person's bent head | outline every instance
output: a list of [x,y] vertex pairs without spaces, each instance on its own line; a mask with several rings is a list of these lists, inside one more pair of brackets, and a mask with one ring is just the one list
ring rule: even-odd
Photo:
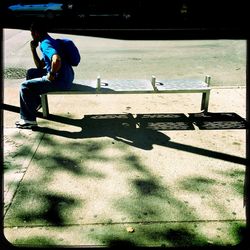
[[33,22],[30,27],[31,35],[33,39],[33,40],[38,41],[40,41],[43,37],[47,35],[47,28],[45,23],[39,20],[37,20]]

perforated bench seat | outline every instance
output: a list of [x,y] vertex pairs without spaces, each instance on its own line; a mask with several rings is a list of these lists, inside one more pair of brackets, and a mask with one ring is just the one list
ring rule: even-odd
[[196,92],[205,91],[209,91],[210,89],[210,88],[207,83],[203,82],[205,81],[195,80],[157,80],[155,84],[158,91],[161,92],[167,91],[167,92],[171,91],[172,92],[180,92],[178,91],[185,92],[193,92],[191,93],[198,91]]
[[63,91],[59,91],[49,92],[41,96],[42,101],[43,117],[47,117],[49,114],[48,102],[47,95],[70,94],[130,94],[153,93],[202,93],[201,109],[205,112],[208,110],[209,98],[211,88],[209,87],[210,81],[210,77],[206,75],[205,81],[197,80],[188,80],[184,79],[170,80],[157,80],[153,75],[151,80],[138,79],[132,80],[101,80],[99,76],[96,80],[89,80],[75,81],[73,85],[71,90]]

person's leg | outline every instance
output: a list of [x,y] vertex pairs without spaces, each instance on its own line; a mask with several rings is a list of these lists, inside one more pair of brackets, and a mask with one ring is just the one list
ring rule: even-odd
[[[40,78],[46,75],[47,74],[47,70],[45,69],[31,68],[27,70],[26,76],[26,80],[32,80],[30,79]],[[39,110],[41,107],[41,98],[40,94],[37,98],[37,102],[38,104],[36,110]]]
[[[47,80],[46,76],[45,76],[41,78],[37,78],[25,81],[21,84],[20,89],[20,116],[23,124],[26,120],[26,123],[35,124],[36,122],[36,118],[37,106],[39,105],[40,97],[41,94],[46,93],[50,91],[56,90],[55,85],[49,81]],[[19,128],[18,124],[20,125],[20,121],[17,125]]]
[[26,75],[26,80],[30,80],[35,78],[39,78],[45,76],[47,74],[47,70],[46,69],[30,68],[32,69],[28,69]]

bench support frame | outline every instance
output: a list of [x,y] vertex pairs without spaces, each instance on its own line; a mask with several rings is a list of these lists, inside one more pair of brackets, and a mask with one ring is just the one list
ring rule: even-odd
[[[210,95],[210,90],[212,89],[210,89],[208,90],[202,94],[201,109],[202,110],[204,110],[204,112],[208,112],[209,99]],[[209,88],[210,84],[211,78],[210,76],[206,76],[205,81],[205,82],[208,86]]]

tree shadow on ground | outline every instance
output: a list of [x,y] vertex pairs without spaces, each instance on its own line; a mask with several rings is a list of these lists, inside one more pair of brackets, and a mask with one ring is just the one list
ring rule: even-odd
[[37,236],[31,237],[33,236],[26,236],[28,237],[23,236],[23,237],[14,241],[13,243],[14,247],[15,245],[20,248],[21,247],[26,248],[24,249],[29,248],[35,247],[37,248],[38,246],[43,247],[41,246],[51,247],[51,248],[55,246],[56,244],[56,243],[51,237]]
[[[18,226],[47,224],[45,225],[61,226],[70,222],[71,212],[80,204],[78,198],[74,196],[70,196],[67,187],[67,180],[63,187],[57,187],[56,183],[53,183],[54,179],[61,174],[65,177],[73,175],[75,177],[96,179],[96,180],[105,178],[105,174],[96,170],[91,169],[88,165],[89,160],[106,162],[106,158],[103,156],[102,151],[105,145],[99,142],[87,142],[83,144],[76,141],[72,142],[68,142],[62,145],[60,141],[59,142],[48,136],[43,136],[39,144],[39,149],[29,155],[35,167],[34,174],[24,179],[19,179],[20,183],[15,183],[15,189],[14,196],[5,214],[5,221],[6,225],[20,225]],[[27,155],[26,151],[28,146],[26,145],[15,148],[15,160],[21,159]],[[9,161],[10,169],[16,169],[20,167],[16,162],[13,167]],[[13,139],[20,134],[18,133],[13,135]],[[29,168],[27,165],[23,175]],[[82,199],[81,206],[84,206],[84,202]],[[55,188],[49,188],[52,184]],[[7,169],[5,174],[8,175]],[[23,151],[22,147],[26,148]]]
[[62,194],[54,193],[44,190],[43,184],[38,184],[32,181],[27,182],[22,182],[18,188],[18,192],[15,198],[15,201],[10,208],[10,212],[7,216],[5,221],[6,225],[11,226],[43,225],[63,226],[69,221],[69,217],[68,213],[78,204],[78,200],[72,197]]
[[[104,240],[110,246],[119,246],[124,243],[131,246],[143,246],[151,243],[153,247],[157,241],[157,247],[200,247],[202,248],[215,246],[222,247],[223,243],[219,239],[219,234],[217,241],[210,241],[206,235],[196,224],[205,223],[189,203],[176,197],[166,184],[162,183],[159,177],[155,175],[151,170],[150,172],[140,159],[135,156],[129,159],[129,165],[131,170],[134,168],[141,173],[141,177],[134,177],[131,182],[134,191],[133,198],[114,199],[114,203],[120,211],[126,211],[127,214],[143,222],[142,225],[134,224],[136,237],[130,237],[126,235],[106,234]],[[218,185],[217,181],[210,179],[206,179],[201,176],[196,178],[191,177],[179,183],[179,191],[189,189],[191,193],[194,192],[203,199],[204,195],[213,197],[213,186]],[[237,228],[243,228],[242,224],[236,222],[229,227],[231,238],[238,242],[243,239],[242,231]],[[207,204],[209,208],[213,207],[218,209],[218,213],[222,214],[226,217],[231,215],[227,211],[227,207],[224,207],[218,202],[214,204]],[[177,216],[178,220],[174,221],[169,220],[169,214],[174,217]],[[218,232],[222,229],[217,228]],[[211,222],[216,224],[216,221]],[[166,216],[166,210],[168,215]]]
[[[245,159],[240,157],[230,155],[179,143],[171,141],[171,138],[157,130],[152,128],[138,126],[133,117],[118,114],[107,118],[105,115],[88,117],[78,120],[52,116],[57,121],[82,128],[80,132],[63,131],[46,127],[39,127],[34,130],[44,133],[73,139],[86,138],[108,137],[121,142],[125,144],[145,150],[151,150],[154,145],[158,145],[215,158],[240,164],[245,164]],[[74,169],[73,167],[78,165],[77,161],[68,156],[63,155],[63,148],[61,147],[62,153],[58,154],[53,150],[54,146],[58,146],[58,142],[46,135],[43,139],[45,144],[49,147],[49,159],[54,167],[49,169],[38,164],[43,170],[42,175],[38,181],[42,182],[40,187],[33,188],[38,184],[28,181],[21,184],[18,191],[20,193],[19,197],[12,206],[17,208],[17,214],[9,214],[17,218],[11,218],[12,222],[31,223],[35,224],[42,221],[55,226],[59,226],[67,224],[67,217],[74,208],[78,204],[78,200],[58,193],[52,193],[41,188],[48,182],[48,169],[51,175],[56,175],[59,170],[63,170],[75,175],[84,176],[86,175],[99,178],[103,178],[106,176],[99,176],[84,170],[85,165],[80,169]],[[167,211],[182,217],[182,222],[187,217],[197,221],[198,216],[191,206],[173,195],[172,190],[162,183],[159,177],[149,170],[137,156],[127,152],[123,160],[131,170],[136,170],[141,176],[130,179],[130,183],[133,189],[133,197],[125,200],[124,197],[115,197],[113,201],[113,205],[140,221],[146,221],[149,216],[156,218],[158,222],[164,222],[164,215]],[[174,228],[162,228],[162,230],[144,229],[141,236],[140,242],[157,239],[163,242],[162,247],[167,242],[176,247],[189,245],[194,246],[207,246],[209,244],[205,235],[197,230],[191,230],[182,226],[178,226]],[[187,189],[201,194],[217,183],[213,180],[209,179],[206,180],[202,177],[195,177],[181,183],[183,189]],[[116,246],[123,245],[131,247],[141,245],[135,240],[114,235],[117,232],[113,231],[102,236],[108,246]],[[88,157],[89,153],[96,160],[104,160],[98,153],[104,149],[105,145],[94,144],[86,143],[84,146],[81,142],[81,152],[78,154],[86,153],[82,157]],[[37,199],[39,204],[43,204],[40,210],[23,210],[21,204]],[[80,142],[66,144],[68,145],[72,152],[78,148],[79,150]],[[37,153],[33,160],[37,161],[47,155]],[[241,231],[236,229],[231,234],[237,234],[240,240]],[[163,211],[159,205],[163,201],[167,210]],[[219,207],[221,213],[226,212],[226,207]],[[163,120],[156,119],[157,124]],[[48,240],[44,244],[51,244]],[[189,180],[194,185],[190,186]],[[168,123],[170,118],[168,115],[167,121]],[[199,189],[193,189],[195,185]],[[149,122],[153,122],[152,117]],[[20,152],[25,153],[20,148]],[[176,122],[184,122],[179,120]],[[63,212],[67,210],[67,214]]]

